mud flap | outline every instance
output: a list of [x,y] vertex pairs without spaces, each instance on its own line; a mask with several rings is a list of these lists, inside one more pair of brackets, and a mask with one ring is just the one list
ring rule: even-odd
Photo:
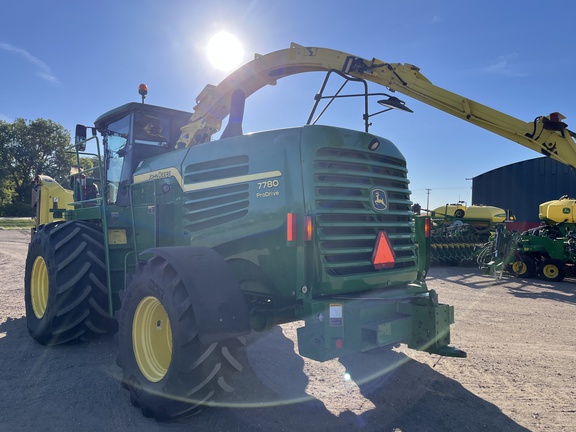
[[165,248],[153,248],[143,251],[141,255],[152,254],[162,257],[174,268],[183,282],[193,302],[193,309],[195,316],[200,340],[206,344],[247,334],[251,331],[248,309],[238,282],[231,268],[219,254],[210,248],[198,247],[167,247]]

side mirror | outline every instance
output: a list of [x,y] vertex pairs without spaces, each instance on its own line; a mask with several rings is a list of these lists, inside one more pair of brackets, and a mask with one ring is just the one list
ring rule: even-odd
[[83,125],[78,124],[76,125],[75,136],[75,145],[77,150],[80,151],[85,151],[86,149],[86,144],[85,142],[87,138],[87,127]]

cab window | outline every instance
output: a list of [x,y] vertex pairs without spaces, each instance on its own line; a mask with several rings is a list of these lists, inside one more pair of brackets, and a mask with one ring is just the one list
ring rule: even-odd
[[136,113],[134,124],[134,144],[143,144],[167,147],[170,140],[170,123],[168,119],[164,118],[160,118],[141,113]]
[[107,163],[107,200],[110,205],[116,203],[119,188],[122,175],[122,170],[127,147],[127,139],[129,131],[130,121],[130,116],[126,116],[120,120],[110,124],[106,133],[107,147],[108,152],[106,157]]

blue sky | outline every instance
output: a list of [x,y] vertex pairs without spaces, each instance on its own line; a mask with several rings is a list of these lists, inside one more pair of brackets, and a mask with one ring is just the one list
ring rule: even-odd
[[[575,66],[573,24],[576,2],[467,0],[408,0],[361,2],[340,1],[200,0],[96,0],[22,0],[3,3],[0,18],[0,119],[10,122],[17,118],[54,120],[72,132],[76,123],[91,124],[101,114],[119,105],[138,100],[137,85],[145,82],[149,88],[147,103],[191,111],[197,94],[208,84],[218,84],[227,74],[214,69],[206,58],[205,47],[211,35],[223,30],[236,35],[243,45],[246,63],[256,53],[265,53],[289,47],[290,43],[331,48],[367,58],[374,57],[392,63],[409,63],[419,66],[423,74],[437,85],[527,121],[557,110],[565,115],[570,128],[576,129],[574,70]],[[391,139],[407,157],[414,200],[425,206],[429,189],[430,208],[461,200],[471,203],[471,183],[468,179],[498,167],[539,156],[534,152],[399,94],[416,113],[390,112],[374,118],[370,132]],[[287,78],[248,99],[244,131],[304,125],[324,75],[313,73]],[[332,116],[329,123],[362,130],[361,111],[356,115]],[[385,88],[374,86],[370,90],[380,92]]]

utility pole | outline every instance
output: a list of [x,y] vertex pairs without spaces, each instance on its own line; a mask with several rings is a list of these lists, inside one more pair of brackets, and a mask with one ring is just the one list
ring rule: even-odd
[[431,214],[429,212],[429,200],[431,189],[427,188],[426,190],[427,194],[427,206],[426,204],[427,215]]

